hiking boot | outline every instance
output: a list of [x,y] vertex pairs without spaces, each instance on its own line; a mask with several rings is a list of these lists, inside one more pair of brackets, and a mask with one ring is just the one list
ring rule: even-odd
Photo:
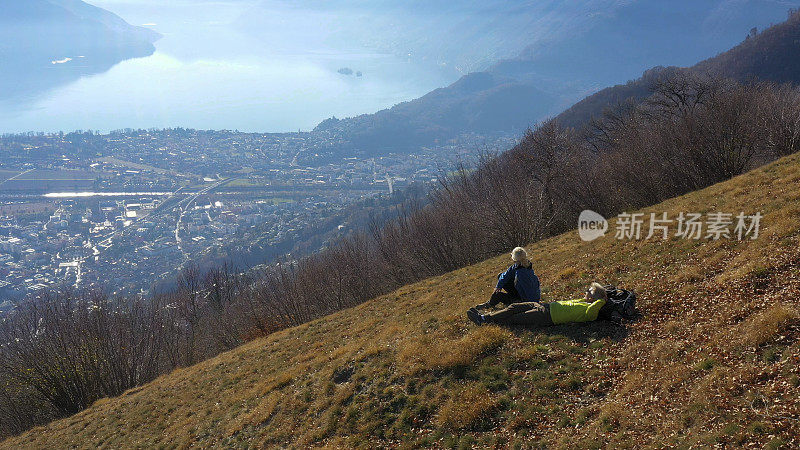
[[488,309],[492,307],[493,305],[489,302],[487,300],[487,302],[480,304],[476,305],[473,309],[479,310],[482,309]]
[[483,316],[474,308],[470,308],[467,312],[467,315],[468,319],[477,325],[482,325],[484,322]]

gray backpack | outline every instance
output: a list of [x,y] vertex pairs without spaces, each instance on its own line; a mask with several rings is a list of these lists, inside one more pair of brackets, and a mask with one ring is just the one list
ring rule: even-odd
[[638,315],[636,308],[636,296],[635,292],[618,288],[612,285],[606,285],[605,288],[608,299],[606,303],[601,309],[597,318],[604,320],[610,320],[618,322],[623,319],[628,320],[634,320]]

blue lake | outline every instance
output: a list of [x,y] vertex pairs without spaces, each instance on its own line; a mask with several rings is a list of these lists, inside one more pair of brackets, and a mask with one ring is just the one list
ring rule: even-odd
[[[452,70],[387,54],[379,54],[345,42],[338,42],[329,32],[329,25],[336,22],[336,17],[283,8],[270,11],[268,23],[256,30],[241,25],[254,3],[245,1],[214,1],[98,0],[91,3],[115,12],[132,24],[150,27],[164,35],[152,56],[124,61],[99,74],[87,75],[57,86],[49,86],[13,99],[0,99],[0,132],[96,130],[105,132],[121,128],[180,127],[268,132],[308,130],[329,116],[344,117],[373,112],[416,97],[456,80],[459,74]],[[82,55],[63,55],[46,70],[75,70],[74,64],[83,64]],[[342,68],[352,69],[351,75],[339,73]]]

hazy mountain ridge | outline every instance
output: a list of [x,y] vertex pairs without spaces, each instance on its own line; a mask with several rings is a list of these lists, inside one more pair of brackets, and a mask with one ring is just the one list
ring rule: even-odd
[[[785,20],[788,8],[800,6],[798,1],[754,0],[699,2],[684,1],[667,3],[654,0],[633,1],[583,1],[560,10],[557,2],[546,2],[531,10],[523,28],[530,43],[515,57],[499,61],[480,74],[470,74],[452,85],[380,112],[339,121],[335,126],[359,148],[410,148],[469,132],[492,134],[517,133],[533,123],[555,114],[599,88],[637,77],[644,71],[656,65],[689,65],[729,48],[745,39],[750,29]],[[552,25],[543,31],[530,27],[539,13]],[[516,2],[504,6],[503,11],[526,11],[529,2]],[[464,36],[446,27],[439,31],[449,36],[441,39],[457,41]],[[465,93],[463,85],[478,79],[483,80],[480,86]],[[500,15],[486,21],[495,24],[503,19]],[[327,122],[324,128],[331,129],[333,123]]]
[[52,3],[61,6],[81,18],[98,22],[110,30],[130,37],[134,39],[147,41],[152,43],[160,39],[161,35],[153,30],[143,27],[137,26],[133,26],[117,15],[109,11],[92,5],[80,0],[48,0]]
[[[767,29],[760,33],[749,37],[733,48],[716,56],[702,61],[690,67],[689,70],[710,75],[721,75],[742,82],[754,79],[779,83],[800,83],[800,17],[796,13],[785,22]],[[647,71],[642,77],[624,84],[606,88],[582,100],[556,117],[562,125],[579,127],[594,117],[600,116],[606,108],[628,101],[638,101],[650,95],[650,88],[664,73],[676,70],[675,66],[666,68],[661,66],[657,66]]]
[[[426,61],[466,73],[486,69],[499,60],[516,57],[533,42],[551,36],[565,37],[574,31],[574,27],[582,22],[581,18],[594,11],[612,7],[616,0],[585,0],[562,2],[556,0],[532,1],[469,0],[464,2],[420,1],[401,2],[390,0],[371,2],[317,1],[287,2],[280,0],[270,0],[262,2],[240,21],[248,29],[257,28],[267,20],[271,8],[294,8],[304,13],[309,21],[318,20],[325,21],[325,29],[329,29],[328,43],[356,43],[368,49]],[[336,18],[329,20],[330,15]]]
[[0,74],[0,86],[4,100],[18,96],[30,95],[59,84],[71,81],[81,76],[104,71],[122,60],[151,55],[155,50],[153,43],[161,37],[154,30],[132,26],[113,13],[78,0],[25,0],[5,2],[0,20],[0,59],[6,67],[14,67]]
[[[116,15],[107,11],[78,0],[27,0],[23,2],[14,2],[6,6],[0,19],[3,26],[0,30],[4,43],[1,55],[19,57],[27,53],[29,61],[46,64],[51,62],[48,58],[85,56],[90,57],[92,52],[112,52],[124,56],[145,54],[154,50],[153,43],[161,36],[154,31],[145,28],[132,26]],[[44,62],[37,58],[45,58]]]

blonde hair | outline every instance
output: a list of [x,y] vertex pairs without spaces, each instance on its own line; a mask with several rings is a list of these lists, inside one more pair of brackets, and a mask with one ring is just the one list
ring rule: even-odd
[[607,300],[607,293],[604,287],[600,284],[594,281],[590,286],[588,290],[590,297],[596,300]]
[[518,262],[529,259],[526,250],[522,247],[517,247],[512,250],[511,256],[513,261]]

